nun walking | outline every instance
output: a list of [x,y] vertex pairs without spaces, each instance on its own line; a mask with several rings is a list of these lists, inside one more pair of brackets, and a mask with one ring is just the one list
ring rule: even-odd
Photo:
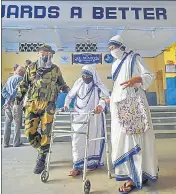
[[155,75],[149,71],[140,56],[131,50],[127,50],[122,39],[118,34],[110,39],[109,44],[109,49],[112,56],[116,59],[112,66],[113,89],[110,101],[111,121],[111,132],[112,154],[112,160],[116,178],[117,181],[126,181],[124,185],[119,188],[119,193],[127,194],[136,188],[141,189],[144,184],[149,180],[156,181],[158,177],[158,165],[155,146],[155,140],[150,111],[146,96],[145,91],[151,85]]
[[[102,81],[97,72],[95,66],[91,65],[85,65],[82,69],[82,77],[77,80],[68,94],[65,100],[65,104],[64,109],[68,109],[69,105],[74,97],[75,99],[74,108],[75,112],[82,113],[87,113],[95,109],[95,115],[90,116],[90,125],[89,138],[92,139],[100,137],[104,137],[104,122],[102,114],[99,114],[104,111],[105,105],[105,99],[109,99],[109,91]],[[77,134],[73,134],[72,139],[72,144],[73,164],[73,168],[69,175],[72,176],[77,176],[81,174],[84,164],[85,143],[86,139],[85,135]],[[87,168],[93,170],[103,165],[102,157],[104,146],[104,140],[97,140],[89,142],[88,153],[88,159]],[[73,130],[79,132],[86,132],[86,126],[83,124],[72,124]],[[75,115],[73,120],[74,122],[83,121],[87,121],[87,115],[83,114]]]

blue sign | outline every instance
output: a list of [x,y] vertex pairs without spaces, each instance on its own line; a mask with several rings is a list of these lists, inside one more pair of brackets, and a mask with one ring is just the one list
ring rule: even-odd
[[73,54],[72,57],[72,63],[79,64],[102,64],[102,54],[97,54],[86,53],[82,54]]
[[104,61],[107,63],[112,63],[114,58],[113,57],[111,54],[106,54],[104,57]]

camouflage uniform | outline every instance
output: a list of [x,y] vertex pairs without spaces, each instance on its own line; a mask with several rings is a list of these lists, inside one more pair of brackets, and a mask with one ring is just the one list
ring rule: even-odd
[[[32,63],[28,66],[23,80],[19,85],[16,98],[14,103],[19,104],[23,99],[25,95],[27,99],[25,110],[25,133],[31,145],[38,150],[39,153],[34,170],[34,174],[39,174],[44,170],[45,166],[46,155],[49,151],[52,124],[55,111],[55,102],[57,98],[59,91],[61,90],[68,93],[68,87],[64,81],[59,67],[52,63],[51,60],[52,54],[55,53],[49,45],[42,45],[39,49],[41,56],[37,62]],[[40,123],[41,125],[41,132],[39,133],[37,129]],[[43,59],[47,57],[47,62]]]
[[[21,101],[26,93],[27,91],[27,100],[25,110],[25,134],[28,139],[30,144],[35,148],[37,148],[40,153],[47,153],[49,150],[51,131],[52,124],[55,111],[55,102],[57,98],[60,89],[67,90],[67,87],[64,81],[60,70],[58,66],[52,64],[51,68],[44,69],[38,68],[37,70],[38,62],[34,62],[27,69],[23,81],[19,85],[17,93],[16,101]],[[40,121],[41,123],[41,134],[37,131]]]

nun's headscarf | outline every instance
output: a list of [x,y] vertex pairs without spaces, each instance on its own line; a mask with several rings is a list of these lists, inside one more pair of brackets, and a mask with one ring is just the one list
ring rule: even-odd
[[98,87],[102,92],[102,93],[108,97],[109,97],[109,93],[110,94],[108,89],[103,82],[100,77],[96,70],[95,65],[85,65],[84,67],[83,65],[82,72],[83,73],[85,74],[86,72],[86,75],[94,77],[93,78],[93,80],[94,84],[98,86]]
[[91,77],[93,77],[93,74],[89,71],[85,69],[82,69],[82,76],[85,75]]
[[117,36],[114,36],[110,39],[108,43],[108,47],[113,45],[121,48],[122,51],[123,49],[123,52],[126,48],[124,45],[123,40],[120,35],[115,35]]

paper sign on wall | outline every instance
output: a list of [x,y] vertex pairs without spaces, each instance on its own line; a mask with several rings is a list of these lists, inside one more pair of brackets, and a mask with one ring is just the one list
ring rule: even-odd
[[70,56],[68,55],[62,55],[64,56],[60,56],[60,64],[70,64]]

